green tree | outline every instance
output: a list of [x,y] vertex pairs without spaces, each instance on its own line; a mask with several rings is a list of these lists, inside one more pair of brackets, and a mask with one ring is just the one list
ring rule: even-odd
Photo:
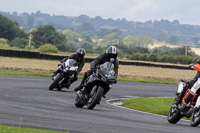
[[156,38],[157,40],[161,42],[165,40],[167,35],[168,34],[164,31],[161,31]]
[[87,32],[89,35],[94,36],[96,32],[96,31],[95,27],[91,24],[87,23],[83,23],[82,25],[78,26],[76,30],[78,33]]
[[113,33],[109,34],[103,37],[103,42],[102,40],[99,44],[103,47],[107,47],[113,45],[118,45],[120,42],[120,38],[118,34],[116,33]]
[[68,42],[80,42],[77,40],[81,37],[80,36],[78,33],[74,32],[73,32],[70,30],[64,30],[62,33],[64,34]]
[[138,45],[140,45],[137,37],[131,36],[133,35],[130,35],[126,36],[123,40],[123,44],[128,47],[140,46]]
[[62,51],[66,51],[67,49],[67,40],[65,36],[61,33],[56,31],[55,27],[48,25],[44,25],[46,26],[41,26],[38,28],[31,31],[31,33],[33,36],[33,40],[36,44],[36,48],[37,48],[44,44],[48,44],[47,43],[55,45],[58,49]]
[[153,44],[153,39],[152,39],[148,36],[147,35],[139,37],[140,45],[141,47],[145,47],[149,44]]
[[122,41],[125,46],[132,47],[144,47],[149,44],[152,44],[153,42],[153,40],[148,36],[144,36],[138,37],[130,35],[129,35],[125,37],[124,37]]
[[10,20],[1,14],[0,15],[0,38],[4,38],[10,40],[8,41],[12,40],[17,37],[24,38],[28,37],[27,36],[27,35],[24,31],[19,28],[19,24],[15,21]]
[[166,41],[167,43],[174,44],[179,44],[177,43],[181,40],[176,36],[170,36]]
[[80,36],[82,40],[83,41],[91,43],[92,41],[91,37],[90,36],[87,32],[82,32]]
[[[18,38],[16,38],[9,42],[10,46],[20,48],[25,48],[27,45],[28,47],[29,41],[28,39],[20,38],[16,37]],[[33,42],[30,43],[32,44],[30,45],[35,46],[35,43]]]

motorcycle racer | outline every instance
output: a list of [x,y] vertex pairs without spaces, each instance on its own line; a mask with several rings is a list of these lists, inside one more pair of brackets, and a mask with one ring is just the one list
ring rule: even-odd
[[[181,101],[187,89],[191,89],[196,82],[197,82],[200,77],[200,69],[198,70],[199,69],[195,69],[197,72],[196,76],[191,80],[186,82],[186,84],[181,92],[178,96],[175,102],[175,105],[178,105]],[[199,59],[194,63],[189,65],[190,68],[192,68],[194,64],[196,64],[200,65],[200,59]]]
[[118,75],[119,61],[117,60],[118,52],[117,48],[114,46],[109,46],[106,51],[106,53],[100,54],[95,60],[91,62],[90,67],[91,68],[87,70],[87,73],[86,71],[80,85],[74,88],[74,91],[77,91],[82,89],[83,87],[83,85],[86,79],[94,72],[96,67],[106,62],[112,62],[114,65],[115,78],[117,78]]
[[[71,55],[71,56],[68,57],[61,60],[61,63],[65,62],[69,59],[73,59],[76,60],[78,67],[78,68],[74,76],[73,81],[72,79],[70,83],[67,83],[65,84],[66,88],[69,88],[72,83],[78,80],[78,73],[79,73],[81,72],[83,67],[85,63],[85,61],[84,57],[86,53],[85,49],[81,48],[78,48],[76,51],[76,53]],[[57,74],[57,71],[55,71],[53,76]]]

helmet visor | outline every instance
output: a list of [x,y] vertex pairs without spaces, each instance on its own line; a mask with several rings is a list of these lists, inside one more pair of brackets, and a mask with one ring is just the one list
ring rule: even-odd
[[113,58],[116,59],[117,58],[117,54],[109,54],[111,53],[108,54],[109,58]]

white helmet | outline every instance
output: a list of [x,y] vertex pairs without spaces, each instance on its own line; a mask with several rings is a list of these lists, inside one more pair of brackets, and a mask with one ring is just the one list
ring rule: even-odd
[[106,54],[111,58],[117,58],[118,54],[118,51],[116,47],[114,46],[109,46],[107,50],[106,49]]

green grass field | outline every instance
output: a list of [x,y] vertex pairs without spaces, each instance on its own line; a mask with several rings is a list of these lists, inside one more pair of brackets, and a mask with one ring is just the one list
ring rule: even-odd
[[10,126],[6,126],[0,125],[0,133],[70,133],[68,132],[64,132],[54,131],[40,130],[27,128],[15,127]]
[[124,99],[121,101],[125,102],[121,105],[124,107],[137,110],[146,112],[156,114],[167,116],[169,110],[174,100],[174,98],[154,98],[140,97],[140,98]]

